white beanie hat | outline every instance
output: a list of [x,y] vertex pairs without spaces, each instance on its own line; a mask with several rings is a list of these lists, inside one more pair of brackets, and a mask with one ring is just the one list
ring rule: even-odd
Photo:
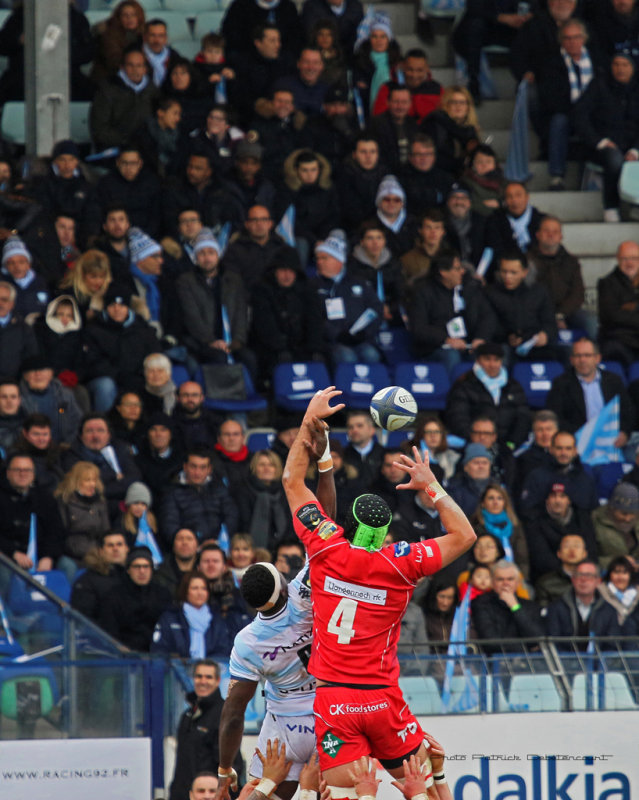
[[10,235],[6,241],[2,253],[2,266],[4,267],[8,259],[14,256],[25,256],[31,265],[32,261],[32,257],[21,238],[16,235]]
[[141,229],[137,227],[132,227],[129,232],[129,244],[131,260],[136,265],[148,257],[163,252],[160,244],[153,239]]
[[332,229],[325,240],[317,245],[315,249],[315,253],[323,252],[331,256],[343,264],[347,261],[347,245],[346,236],[343,230],[339,229]]
[[219,244],[210,228],[203,227],[196,237],[194,247],[194,253],[196,254],[201,250],[207,248],[213,248],[219,256],[221,248]]
[[377,206],[382,198],[388,196],[393,196],[400,197],[405,204],[406,198],[405,192],[396,176],[389,174],[383,178],[379,185],[376,196],[376,204]]

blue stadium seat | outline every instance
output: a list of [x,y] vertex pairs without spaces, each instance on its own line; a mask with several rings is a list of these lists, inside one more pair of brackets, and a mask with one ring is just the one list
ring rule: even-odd
[[191,40],[195,39],[194,32],[195,13],[191,14],[187,14],[183,11],[163,10],[153,15],[165,22],[167,26],[169,40],[171,44],[177,48],[176,44],[178,40]]
[[184,365],[180,364],[172,364],[172,380],[178,389],[180,385],[186,381],[192,380],[192,379],[187,369]]
[[334,383],[337,388],[342,390],[343,394],[340,400],[345,403],[348,409],[368,409],[373,395],[381,389],[391,385],[391,380],[387,368],[382,364],[359,364],[341,363],[336,366]]
[[195,36],[199,40],[208,33],[213,32],[217,32],[220,30],[224,14],[224,10],[217,10],[196,13]]
[[107,8],[102,9],[91,9],[85,12],[85,15],[91,27],[109,18],[112,14],[112,10]]
[[[14,575],[9,583],[8,604],[12,615],[22,618],[22,624],[39,632],[62,633],[63,617],[58,607],[43,594],[26,581]],[[36,572],[31,576],[34,580],[54,593],[65,602],[69,602],[71,591],[71,587],[64,573],[58,570],[51,570],[46,572]]]
[[336,439],[345,447],[349,444],[348,435],[346,429],[342,428],[331,428],[330,433],[330,438]]
[[251,429],[248,433],[246,441],[246,445],[251,452],[255,452],[259,450],[270,448],[276,436],[276,432],[272,429]]
[[635,380],[639,379],[639,361],[632,363],[628,368],[628,382],[631,382]]
[[624,463],[607,463],[605,464],[595,465],[591,467],[592,473],[597,485],[597,491],[600,501],[604,500],[608,500],[615,486],[623,479],[624,475],[632,469],[633,465]]
[[559,343],[563,345],[572,345],[576,341],[587,336],[586,332],[582,329],[574,329],[567,328],[558,331],[558,335]]
[[561,699],[552,676],[548,674],[538,673],[539,674],[519,675],[512,676],[508,698],[510,711],[562,711]]
[[[398,447],[408,440],[412,438],[414,432],[410,429],[403,429],[405,430],[391,431],[384,432],[383,440],[381,443],[386,447]],[[379,435],[377,439],[381,439]]]
[[418,716],[441,714],[441,700],[437,683],[433,677],[429,676],[424,677],[418,676],[399,677],[399,686],[405,699],[413,713]]
[[322,362],[295,362],[293,363],[284,363],[276,365],[273,374],[273,388],[275,403],[278,407],[291,411],[305,411],[309,401],[315,392],[332,384],[327,368]]
[[385,360],[388,365],[392,365],[411,360],[413,356],[411,348],[411,339],[410,334],[406,328],[395,327],[382,330],[378,333],[377,340],[378,347],[382,351]]
[[628,380],[625,369],[621,363],[616,361],[603,361],[599,363],[601,369],[605,369],[616,374],[621,377],[625,385],[627,385]]
[[395,369],[394,378],[396,384],[406,389],[412,393],[420,410],[429,409],[444,409],[446,402],[446,397],[450,388],[450,382],[446,368],[442,364],[434,363],[409,362],[398,364]]
[[528,404],[534,408],[544,408],[546,397],[554,378],[563,373],[564,369],[560,362],[554,361],[542,361],[540,362],[519,362],[514,365],[511,376],[521,384],[525,392]]
[[[251,377],[246,367],[243,367],[244,380],[246,393],[246,398],[242,400],[219,400],[212,397],[205,397],[205,406],[212,409],[229,413],[239,412],[244,413],[266,409],[268,405],[267,401],[255,390]],[[204,381],[200,369],[196,377],[201,386],[205,386]]]

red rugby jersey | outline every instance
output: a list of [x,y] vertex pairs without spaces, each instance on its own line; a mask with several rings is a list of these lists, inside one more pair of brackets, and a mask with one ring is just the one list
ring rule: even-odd
[[343,537],[343,529],[327,516],[318,501],[301,505],[293,515],[295,531],[306,547],[310,563],[311,595],[313,607],[313,646],[308,671],[318,679],[344,683],[396,685],[399,677],[397,650],[401,620],[419,578],[436,572],[441,566],[441,555],[436,539],[413,544],[397,542],[372,553],[363,548],[353,546]]

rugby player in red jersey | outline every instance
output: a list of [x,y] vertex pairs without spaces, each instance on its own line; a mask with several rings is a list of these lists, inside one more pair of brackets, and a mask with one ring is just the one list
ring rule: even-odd
[[[300,431],[290,450],[282,479],[297,534],[305,546],[309,557],[313,608],[313,645],[308,670],[318,680],[314,709],[320,766],[334,798],[351,797],[353,789],[350,771],[361,756],[374,756],[395,779],[404,777],[403,761],[415,753],[422,763],[428,757],[423,730],[409,709],[398,686],[399,666],[397,656],[400,622],[419,578],[437,572],[469,549],[477,537],[465,515],[440,486],[430,468],[427,457],[413,447],[414,459],[404,456],[395,464],[409,475],[411,481],[398,485],[398,489],[426,490],[434,502],[446,535],[412,545],[402,541],[382,547],[392,516],[387,503],[370,493],[356,498],[343,529],[328,516],[304,481],[309,462],[307,444],[317,419],[325,419],[344,407],[343,403],[330,407],[330,401],[342,393],[331,386],[316,393],[309,403]],[[327,467],[321,458],[319,468]],[[329,451],[323,458],[331,460]]]

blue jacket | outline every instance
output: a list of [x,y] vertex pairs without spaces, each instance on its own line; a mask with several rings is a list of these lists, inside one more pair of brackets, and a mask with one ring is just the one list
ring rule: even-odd
[[[150,652],[186,658],[190,658],[190,635],[188,622],[181,606],[177,608],[172,608],[162,613],[154,629]],[[205,633],[205,658],[228,659],[232,648],[232,641],[225,621],[217,614],[213,613],[210,625]]]

